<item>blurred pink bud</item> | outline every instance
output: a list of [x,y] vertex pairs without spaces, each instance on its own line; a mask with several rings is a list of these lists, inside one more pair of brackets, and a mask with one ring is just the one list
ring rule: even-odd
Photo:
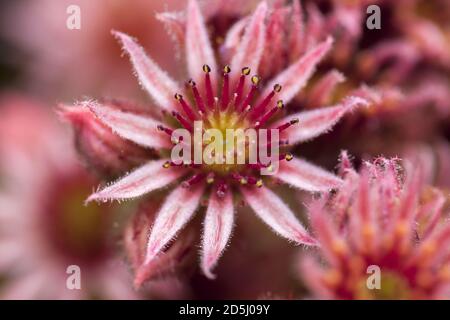
[[[142,148],[134,143],[123,138],[116,134],[108,127],[100,121],[88,107],[84,106],[69,106],[63,105],[59,107],[61,116],[70,122],[74,130],[76,147],[79,153],[88,166],[101,176],[115,176],[123,173],[142,163],[152,156],[153,151]],[[116,106],[122,105],[116,101],[110,101],[104,103]]]
[[165,248],[157,258],[145,263],[145,257],[147,248],[149,232],[153,224],[158,208],[157,201],[152,200],[141,203],[133,218],[129,222],[124,233],[124,239],[125,247],[128,258],[135,273],[134,284],[136,288],[140,287],[146,282],[152,280],[156,280],[170,276],[179,277],[191,272],[195,264],[195,231],[191,228],[187,228],[179,234],[178,240]]

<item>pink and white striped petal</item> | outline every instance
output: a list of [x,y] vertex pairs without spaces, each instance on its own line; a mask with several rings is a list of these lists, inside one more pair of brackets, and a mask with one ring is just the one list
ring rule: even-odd
[[284,133],[289,140],[289,144],[294,144],[312,139],[331,130],[332,128],[346,113],[351,111],[359,105],[368,105],[367,101],[361,98],[355,97],[347,97],[343,103],[335,106],[327,107],[311,111],[301,112],[280,120],[275,126],[285,123],[295,118],[300,119],[298,124],[287,129]]
[[186,188],[181,185],[173,191],[166,199],[158,213],[151,231],[147,247],[147,250],[144,264],[150,263],[171,240],[175,237],[178,232],[191,218],[199,205],[201,197],[203,193],[204,186],[203,184],[192,188]]
[[137,75],[139,82],[152,98],[153,98],[160,108],[171,112],[175,107],[173,96],[176,92],[183,92],[176,82],[166,73],[148,56],[146,54],[143,48],[131,37],[121,32],[113,31],[113,35],[122,43],[124,51],[128,53],[129,57]]
[[259,188],[247,188],[243,187],[241,190],[245,200],[259,217],[277,233],[283,237],[284,237],[299,244],[312,245],[316,245],[316,240],[309,235],[308,233],[286,204],[274,193],[265,187]]
[[222,254],[230,238],[233,226],[234,218],[234,212],[233,201],[231,192],[227,192],[224,198],[219,197],[216,192],[212,192],[210,198],[208,207],[204,223],[203,242],[203,248],[201,266],[204,273],[209,279],[214,279],[215,275],[211,272],[213,268]]
[[119,136],[134,142],[139,145],[151,148],[171,148],[171,143],[167,136],[157,130],[157,126],[162,124],[162,123],[154,119],[148,114],[142,115],[128,111],[123,111],[113,105],[109,105],[92,101],[86,101],[81,103],[82,106],[90,109],[98,119],[113,130]]
[[189,0],[187,8],[186,36],[185,39],[187,63],[188,71],[191,78],[200,83],[203,78],[202,65],[207,64],[215,73],[217,70],[217,66],[213,50],[210,42],[208,33],[205,22],[199,7],[197,0]]
[[302,159],[295,158],[290,161],[286,161],[280,162],[280,167],[276,177],[286,183],[300,189],[313,192],[326,191],[339,187],[343,182],[340,178],[329,172]]
[[282,90],[278,96],[286,104],[290,102],[306,84],[309,79],[314,72],[317,65],[328,52],[331,48],[333,41],[332,37],[328,37],[327,40],[319,44],[304,55],[298,60],[282,72],[266,86],[261,96],[264,97],[270,94],[275,84],[279,84],[282,86]]
[[119,180],[89,196],[87,202],[96,200],[99,201],[116,200],[129,199],[137,197],[163,187],[171,183],[183,175],[185,172],[182,168],[166,169],[162,167],[166,160],[155,160],[148,163],[133,171],[129,174],[119,179]]
[[242,40],[239,45],[239,47],[231,61],[231,69],[237,71],[244,67],[249,67],[253,73],[257,74],[259,65],[265,45],[265,35],[266,31],[265,20],[268,8],[266,2],[261,2],[256,9],[245,30]]

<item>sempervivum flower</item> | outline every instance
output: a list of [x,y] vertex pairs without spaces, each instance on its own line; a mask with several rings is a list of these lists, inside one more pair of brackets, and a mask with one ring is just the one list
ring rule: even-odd
[[[100,298],[125,299],[138,297],[129,284],[129,274],[124,264],[115,256],[112,239],[109,233],[113,221],[112,208],[103,208],[95,204],[83,207],[82,200],[91,190],[96,180],[78,165],[75,155],[71,150],[69,137],[50,112],[24,98],[13,96],[1,98],[2,117],[0,123],[0,168],[1,178],[0,201],[0,272],[3,280],[0,289],[0,296],[5,299],[72,299],[100,297]],[[74,277],[72,283],[69,278],[77,270],[68,268],[75,265],[80,268],[80,290],[68,287],[67,283],[77,284]]]
[[[321,246],[320,251],[323,263],[310,256],[305,256],[302,262],[302,274],[306,275],[304,279],[316,297],[338,299],[434,299],[450,297],[450,267],[449,258],[450,224],[446,221],[445,194],[435,189],[425,189],[421,187],[420,168],[405,177],[399,175],[397,161],[381,158],[369,164],[358,174],[351,168],[349,160],[344,153],[342,171],[345,175],[344,185],[337,194],[331,195],[327,203],[319,200],[310,207],[311,222]],[[372,265],[379,268],[380,286],[374,288],[368,285],[373,272]]]
[[299,244],[314,245],[315,241],[307,232],[286,204],[264,185],[267,181],[277,179],[295,187],[310,191],[322,191],[337,187],[342,182],[339,178],[301,159],[294,159],[291,154],[282,150],[279,171],[269,177],[260,177],[260,170],[273,168],[270,163],[263,164],[259,158],[257,164],[195,164],[177,163],[169,157],[173,144],[190,144],[186,139],[174,139],[173,130],[180,127],[194,134],[196,120],[205,129],[217,129],[221,132],[231,129],[256,129],[269,128],[278,129],[280,138],[273,142],[282,145],[283,149],[326,132],[347,112],[366,101],[350,97],[340,104],[310,112],[282,116],[286,106],[305,84],[319,62],[331,48],[333,41],[329,38],[311,49],[286,69],[278,74],[259,90],[263,80],[257,75],[266,41],[265,30],[268,7],[265,2],[260,3],[248,22],[238,49],[223,68],[219,68],[216,61],[216,53],[211,45],[203,17],[196,0],[188,1],[184,44],[186,55],[186,64],[190,79],[184,87],[165,74],[131,37],[119,32],[113,32],[130,58],[140,82],[153,99],[161,115],[152,117],[151,112],[139,112],[93,101],[87,101],[75,107],[89,108],[101,122],[110,127],[116,134],[141,146],[157,150],[161,158],[151,161],[91,195],[88,200],[106,201],[135,198],[176,183],[157,213],[148,241],[146,255],[139,273],[145,270],[192,217],[204,195],[209,195],[204,226],[202,259],[201,266],[207,277],[213,277],[212,270],[229,240],[233,228],[235,194],[240,193],[260,218],[282,236]]

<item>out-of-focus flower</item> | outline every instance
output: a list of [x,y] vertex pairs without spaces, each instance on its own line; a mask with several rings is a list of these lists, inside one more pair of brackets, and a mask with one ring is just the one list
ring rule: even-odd
[[[172,141],[171,136],[175,128],[182,128],[194,133],[194,121],[201,121],[205,129],[211,128],[223,131],[227,129],[276,128],[280,133],[279,144],[286,148],[325,133],[345,114],[357,106],[365,104],[365,99],[347,97],[341,103],[314,111],[287,115],[283,119],[284,108],[306,83],[315,70],[316,66],[332,47],[331,37],[314,46],[284,70],[273,77],[258,93],[262,80],[257,74],[261,68],[266,39],[268,5],[264,2],[260,3],[248,20],[235,53],[227,59],[225,67],[219,69],[200,8],[196,0],[190,0],[187,5],[184,41],[186,67],[191,80],[183,87],[169,77],[144,51],[131,37],[120,32],[114,32],[128,54],[140,82],[152,98],[162,115],[153,116],[149,113],[138,113],[91,100],[78,104],[72,108],[89,108],[98,119],[120,136],[144,147],[159,150],[160,160],[152,160],[112,184],[105,187],[90,196],[88,200],[106,201],[135,198],[155,190],[163,188],[180,180],[185,180],[171,191],[157,213],[148,242],[145,260],[140,269],[145,269],[150,265],[178,232],[192,217],[204,195],[208,194],[208,205],[204,226],[202,259],[201,266],[206,276],[213,278],[212,270],[229,240],[234,222],[234,204],[236,192],[240,193],[260,218],[282,236],[297,243],[311,245],[315,243],[287,205],[267,187],[275,179],[304,190],[313,191],[323,191],[339,186],[341,179],[301,159],[294,159],[291,154],[283,151],[280,156],[280,168],[273,177],[260,177],[260,169],[271,169],[271,165],[263,164],[259,158],[257,165],[201,164],[175,164],[169,157],[172,144],[188,143],[183,140]],[[278,101],[273,103],[275,95]]]
[[[112,27],[137,35],[148,48],[157,48],[154,58],[168,69],[172,67],[171,53],[173,49],[170,41],[164,34],[164,28],[151,13],[169,8],[174,10],[185,4],[183,0],[136,0],[132,2],[120,0],[102,1],[80,0],[49,0],[35,1],[25,0],[11,2],[2,6],[0,34],[27,57],[25,63],[24,85],[36,95],[54,100],[85,94],[114,94],[118,97],[139,93],[135,86],[131,86],[132,78],[128,66],[120,57],[120,52],[110,34]],[[75,5],[80,7],[81,29],[72,30],[67,28],[66,23],[70,16],[68,9]]]
[[[304,256],[301,262],[302,276],[316,298],[346,299],[431,299],[448,298],[450,294],[450,270],[449,257],[450,225],[444,204],[448,195],[436,189],[422,187],[420,167],[404,176],[400,176],[397,160],[380,158],[371,163],[367,163],[359,174],[354,171],[345,152],[342,157],[341,172],[345,177],[343,187],[335,194],[329,196],[327,200],[316,200],[309,208],[312,226],[320,244],[321,263],[312,255]],[[372,287],[368,284],[373,271],[368,271],[371,265],[379,268],[380,287]]]
[[[113,219],[113,207],[105,208],[95,204],[83,205],[83,200],[89,193],[97,182],[77,162],[76,157],[72,150],[69,137],[52,114],[37,104],[25,98],[13,95],[2,96],[0,104],[2,115],[0,123],[0,271],[5,280],[0,288],[0,297],[7,299],[61,299],[98,298],[123,299],[138,298],[131,285],[130,276],[125,265],[114,252],[114,242],[111,233]],[[69,286],[77,284],[78,271],[68,266],[79,266],[81,290]]]

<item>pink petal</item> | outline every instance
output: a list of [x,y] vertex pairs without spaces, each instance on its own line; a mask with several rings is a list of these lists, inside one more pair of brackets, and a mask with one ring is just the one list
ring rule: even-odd
[[173,97],[175,93],[182,92],[177,83],[173,80],[150,58],[146,54],[143,48],[132,38],[124,33],[113,31],[113,35],[121,41],[124,50],[128,53],[140,83],[149,94],[161,108],[170,111],[174,109],[174,101]]
[[146,256],[144,264],[150,263],[156,256],[191,218],[198,206],[203,192],[203,186],[199,186],[195,188],[185,188],[182,186],[178,186],[167,198],[158,213],[151,231],[148,243]]
[[422,207],[420,213],[419,211],[418,216],[424,216],[428,219],[425,224],[425,229],[422,237],[422,241],[430,236],[437,228],[444,212],[444,206],[446,202],[445,196],[443,194],[440,190],[432,190],[436,193],[434,199]]
[[171,146],[170,140],[168,137],[157,130],[157,126],[162,124],[162,123],[154,119],[148,114],[142,115],[128,111],[123,111],[113,105],[102,104],[94,101],[86,101],[81,104],[82,106],[87,107],[98,117],[98,119],[112,129],[115,133],[124,138],[134,142],[139,145],[152,148],[170,148]]
[[325,191],[339,187],[342,183],[342,180],[333,174],[314,165],[302,159],[295,158],[290,161],[282,162],[281,161],[279,170],[275,177],[293,186],[304,190],[316,192],[317,191]]
[[267,96],[272,91],[275,84],[279,84],[282,85],[282,90],[278,96],[286,104],[292,100],[306,84],[309,79],[316,69],[316,66],[331,48],[333,41],[330,36],[327,40],[321,43],[309,51],[296,62],[282,72],[273,80],[267,85],[263,92],[262,97]]
[[315,200],[309,205],[309,213],[312,227],[313,227],[315,236],[320,244],[322,253],[326,259],[332,266],[337,266],[344,256],[347,256],[350,250],[349,249],[346,242],[339,233],[338,230],[333,222],[333,218],[326,210],[326,205],[323,199]]
[[300,265],[301,277],[304,282],[310,289],[314,295],[315,298],[322,299],[330,299],[330,300],[335,298],[334,293],[326,284],[324,280],[326,277],[326,270],[323,269],[323,264],[316,260],[312,255],[308,255],[304,254],[301,258],[299,262]]
[[289,140],[290,144],[295,144],[301,142],[303,142],[316,137],[331,130],[332,127],[348,112],[352,110],[359,105],[367,105],[367,101],[361,98],[355,97],[347,97],[342,104],[335,106],[323,108],[316,110],[297,113],[277,122],[278,125],[285,123],[291,119],[298,118],[300,122],[296,125],[291,127],[285,131],[285,133]]
[[236,22],[233,26],[230,27],[226,35],[223,46],[221,48],[221,54],[223,61],[227,61],[231,60],[230,57],[233,57],[238,49],[239,49],[239,45],[242,38],[242,34],[244,33],[245,29],[249,22],[250,17],[244,17]]
[[90,196],[86,201],[101,200],[99,201],[128,199],[137,197],[163,187],[169,184],[184,174],[184,170],[178,170],[181,168],[174,168],[166,169],[162,167],[166,160],[158,160],[154,161],[151,161],[147,164],[135,170],[129,174],[121,178],[117,181]]
[[289,38],[289,55],[290,61],[296,61],[303,51],[304,47],[305,28],[303,20],[304,16],[303,15],[303,9],[301,5],[300,1],[294,1],[292,5],[292,13],[290,33]]
[[163,23],[167,32],[174,42],[177,48],[177,58],[180,54],[179,49],[184,45],[185,41],[185,30],[184,32],[185,27],[184,20],[180,12],[163,12],[155,14],[155,18]]
[[202,264],[201,262],[203,272],[208,278],[213,279],[215,278],[211,271],[216,264],[229,240],[232,231],[234,218],[234,210],[231,192],[227,192],[224,198],[219,198],[216,192],[213,192],[210,197],[209,205],[207,210],[204,224],[203,245]]
[[204,20],[197,2],[197,0],[189,0],[187,10],[186,41],[186,51],[188,71],[192,78],[199,83],[203,76],[202,65],[207,64],[215,72],[217,71],[217,67],[215,57],[211,45]]
[[297,219],[294,214],[282,200],[278,196],[268,189],[264,187],[260,188],[247,188],[243,187],[241,191],[245,199],[256,214],[277,233],[282,236],[299,244],[314,245],[317,243],[308,233]]
[[238,49],[231,62],[231,70],[241,70],[241,68],[246,67],[251,68],[252,72],[256,74],[258,71],[258,67],[261,59],[265,44],[265,22],[264,22],[268,8],[266,2],[261,2],[256,9],[246,29]]
[[335,69],[333,69],[326,74],[313,86],[308,94],[307,99],[307,106],[316,108],[327,104],[331,98],[334,91],[337,85],[345,81],[344,75]]

